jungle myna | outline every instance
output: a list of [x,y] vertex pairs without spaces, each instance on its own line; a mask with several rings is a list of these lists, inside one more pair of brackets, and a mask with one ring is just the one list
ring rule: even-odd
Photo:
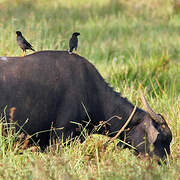
[[70,53],[71,55],[74,48],[77,52],[78,44],[78,40],[77,36],[81,35],[79,34],[81,33],[75,32],[72,34],[72,36],[69,41],[69,55]]
[[26,54],[26,50],[29,49],[33,51],[35,51],[32,47],[30,43],[28,43],[24,37],[23,37],[21,32],[20,31],[16,31],[17,37],[17,42],[19,46],[23,51],[23,56],[27,55]]

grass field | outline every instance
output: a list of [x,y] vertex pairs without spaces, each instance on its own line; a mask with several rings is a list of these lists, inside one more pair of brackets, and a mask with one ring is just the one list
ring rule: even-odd
[[138,86],[139,81],[143,86],[143,89],[152,108],[157,112],[161,113],[166,119],[173,133],[173,140],[171,144],[172,155],[168,159],[168,164],[159,166],[154,159],[138,157],[134,156],[132,152],[126,149],[119,149],[114,143],[105,148],[101,145],[106,141],[106,137],[98,136],[89,136],[84,143],[72,142],[70,146],[64,146],[58,151],[49,150],[45,153],[39,152],[32,152],[28,149],[20,153],[19,149],[13,148],[14,138],[10,135],[6,138],[0,137],[0,179],[20,179],[35,180],[46,179],[50,180],[61,179],[140,179],[144,180],[157,179],[170,179],[168,180],[180,179],[180,61],[179,57],[180,43],[180,14],[173,11],[173,0],[130,0],[67,0],[45,0],[0,0],[0,56],[18,56],[22,54],[21,49],[17,47],[15,31],[20,30],[37,51],[50,49],[53,50],[64,50],[68,49],[68,42],[72,32],[77,31],[81,33],[79,40],[79,53],[95,65],[107,82],[124,96],[134,103],[138,101],[138,106],[142,107]]

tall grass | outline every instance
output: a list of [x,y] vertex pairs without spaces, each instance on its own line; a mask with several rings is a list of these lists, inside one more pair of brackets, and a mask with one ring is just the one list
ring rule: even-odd
[[46,0],[28,0],[24,1],[18,0],[0,0],[0,56],[18,56],[22,54],[21,49],[17,47],[16,40],[15,31],[20,30],[26,38],[33,46],[37,50],[45,50],[49,49],[58,50],[64,50],[68,49],[68,41],[71,35],[75,31],[79,31],[81,34],[79,38],[79,53],[93,63],[104,77],[114,88],[133,102],[138,102],[138,106],[142,106],[140,101],[138,89],[138,83],[141,82],[147,98],[150,104],[155,111],[164,115],[173,133],[173,140],[171,144],[172,155],[167,166],[158,166],[155,160],[146,157],[142,158],[135,157],[131,151],[120,149],[114,144],[106,148],[102,145],[106,140],[106,137],[98,136],[89,136],[83,144],[78,141],[71,142],[69,146],[65,146],[57,151],[50,150],[45,153],[39,151],[33,152],[29,149],[21,151],[21,147],[12,148],[17,140],[19,135],[13,136],[9,133],[7,137],[0,136],[0,179],[180,179],[179,171],[180,167],[180,70],[179,52],[180,46],[180,15],[174,9],[173,0],[133,0],[129,1],[125,0],[84,0],[68,1],[58,0],[54,1]]

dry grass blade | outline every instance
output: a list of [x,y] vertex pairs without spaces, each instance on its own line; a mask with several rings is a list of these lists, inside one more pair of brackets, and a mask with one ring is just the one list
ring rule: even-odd
[[131,114],[126,122],[123,126],[118,132],[109,142],[110,143],[114,141],[125,129],[127,125],[128,125],[132,118],[136,110],[137,106],[134,106],[134,108]]
[[15,107],[11,107],[10,109],[9,118],[10,123],[13,123],[14,121],[14,116],[16,109]]

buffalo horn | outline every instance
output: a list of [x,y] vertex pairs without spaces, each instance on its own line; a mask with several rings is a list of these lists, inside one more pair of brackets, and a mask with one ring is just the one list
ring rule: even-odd
[[143,104],[145,109],[149,114],[154,121],[161,124],[162,123],[164,122],[163,119],[152,110],[147,102],[145,97],[142,91],[143,90],[140,90],[141,98]]

